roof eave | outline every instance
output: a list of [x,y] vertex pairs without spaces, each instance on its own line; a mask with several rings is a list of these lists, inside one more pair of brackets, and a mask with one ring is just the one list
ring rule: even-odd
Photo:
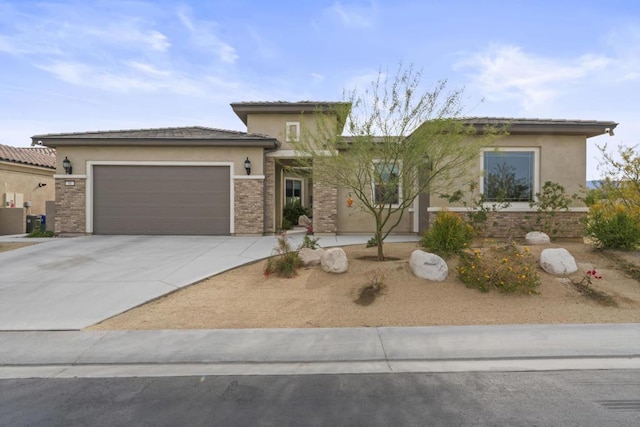
[[50,138],[34,136],[32,141],[41,141],[44,146],[51,147],[82,146],[156,146],[161,147],[176,146],[180,147],[189,146],[194,146],[203,147],[207,146],[216,147],[243,147],[276,148],[280,145],[276,139],[242,139],[222,140],[200,139],[147,139],[125,138],[80,138],[76,139],[54,138]]
[[535,124],[499,123],[471,123],[479,132],[488,125],[497,126],[508,126],[508,133],[511,135],[537,135],[541,134],[585,136],[588,138],[606,134],[611,132],[619,124],[615,122],[595,122],[591,123],[575,124],[555,123]]
[[328,102],[306,103],[304,102],[298,103],[293,102],[287,103],[254,102],[250,103],[241,102],[230,104],[234,112],[246,126],[248,114],[295,114],[314,113],[319,111],[326,112],[332,111],[337,105],[349,106],[348,102]]

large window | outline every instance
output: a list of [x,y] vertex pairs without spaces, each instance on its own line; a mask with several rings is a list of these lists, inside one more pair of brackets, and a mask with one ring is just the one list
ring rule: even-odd
[[485,151],[483,159],[484,180],[483,185],[484,195],[487,201],[528,202],[533,199],[536,189],[536,150],[509,150],[505,149],[501,151]]
[[377,204],[390,205],[395,205],[399,204],[400,193],[399,172],[399,168],[397,164],[390,164],[379,162],[381,163],[374,163],[374,173],[373,194],[374,200]]

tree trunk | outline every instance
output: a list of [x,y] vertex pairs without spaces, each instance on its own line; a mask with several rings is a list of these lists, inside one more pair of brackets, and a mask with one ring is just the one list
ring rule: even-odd
[[377,251],[378,261],[384,261],[383,247],[382,232],[379,230],[377,230],[376,233],[377,247]]

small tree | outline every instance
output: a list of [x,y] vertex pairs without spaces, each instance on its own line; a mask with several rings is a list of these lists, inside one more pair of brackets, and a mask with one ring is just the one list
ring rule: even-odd
[[[345,102],[336,104],[334,112],[317,112],[317,129],[305,133],[301,139],[292,143],[298,154],[312,161],[313,179],[326,185],[347,188],[363,210],[375,219],[374,241],[378,244],[378,260],[384,260],[383,243],[385,239],[400,222],[403,213],[412,206],[419,194],[446,188],[460,176],[460,172],[466,170],[470,163],[477,160],[481,148],[491,144],[499,133],[494,129],[486,128],[477,135],[475,128],[461,120],[461,90],[446,92],[446,81],[438,82],[432,90],[422,91],[420,85],[421,73],[400,65],[394,77],[388,78],[386,73],[379,72],[377,79],[364,91],[354,90],[345,96]],[[340,124],[345,124],[345,135],[341,134]],[[338,132],[336,132],[336,116],[338,121]]]
[[598,146],[603,158],[599,168],[603,174],[603,178],[598,189],[587,194],[586,201],[589,205],[589,213],[586,219],[586,234],[594,239],[594,244],[598,247],[604,249],[614,249],[633,250],[640,246],[640,155],[635,147],[619,147],[617,157],[607,151],[607,146]]

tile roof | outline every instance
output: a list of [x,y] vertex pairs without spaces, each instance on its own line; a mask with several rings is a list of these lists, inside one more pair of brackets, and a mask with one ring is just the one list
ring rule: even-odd
[[56,169],[56,149],[45,147],[14,147],[0,144],[0,161],[30,165],[35,166],[39,166],[52,169]]
[[351,104],[347,102],[309,101],[287,102],[289,101],[253,101],[249,102],[235,102],[230,104],[233,110],[240,119],[247,125],[248,114],[274,114],[279,113],[290,114],[313,113],[319,110],[330,112],[335,110],[339,107],[346,107],[350,108]]
[[583,120],[565,119],[537,118],[520,118],[498,117],[466,117],[461,119],[470,124],[478,123],[481,124],[501,124],[524,125],[603,125],[617,125],[617,123],[612,121]]
[[123,130],[112,130],[66,133],[46,134],[36,135],[32,137],[33,140],[54,138],[57,139],[160,139],[208,139],[229,140],[240,139],[245,140],[252,139],[259,140],[272,138],[264,135],[228,130],[197,126],[190,127],[179,127]]
[[587,138],[605,134],[613,135],[613,131],[618,124],[613,121],[582,120],[566,119],[533,118],[485,117],[467,117],[460,119],[479,130],[488,125],[499,126],[507,126],[509,134],[513,135],[520,134],[543,134],[566,135],[585,135]]

